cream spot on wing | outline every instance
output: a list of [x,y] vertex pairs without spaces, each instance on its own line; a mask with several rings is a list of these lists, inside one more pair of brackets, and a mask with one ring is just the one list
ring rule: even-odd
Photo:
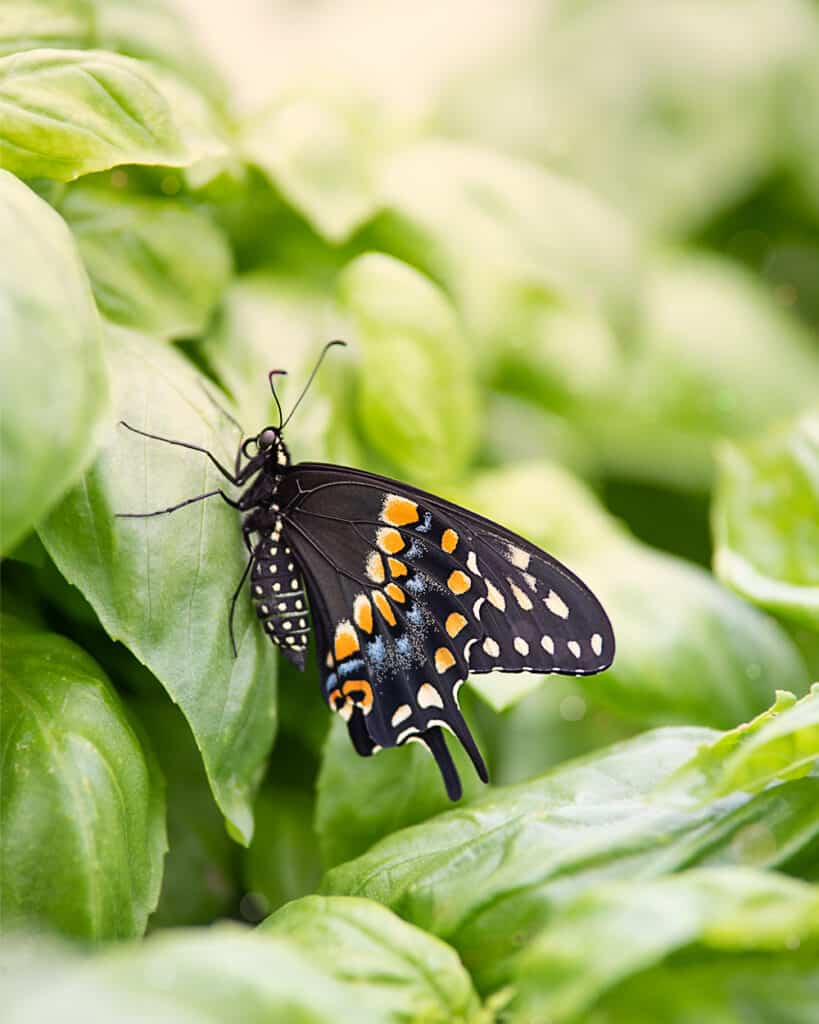
[[506,605],[505,599],[501,592],[488,580],[486,581],[487,593],[487,598],[492,605],[501,611],[505,611]]
[[437,689],[428,683],[424,683],[419,689],[417,695],[417,700],[419,707],[423,708],[434,707],[444,708],[443,700]]
[[393,714],[391,720],[391,726],[396,727],[412,716],[412,710],[408,704],[403,704],[398,707]]
[[569,608],[560,596],[554,590],[550,590],[544,601],[545,606],[555,615],[564,619],[567,619],[569,615]]
[[453,689],[453,698],[457,706],[460,710],[459,697],[459,692],[464,683],[463,679],[454,684]]
[[337,712],[345,722],[350,720],[353,712],[353,705],[351,702],[347,701],[339,708]]
[[435,651],[434,659],[436,671],[441,675],[455,664],[455,659],[451,651],[445,647],[440,647]]
[[506,580],[509,584],[516,601],[521,608],[526,611],[530,611],[533,607],[533,603],[526,593],[516,584],[511,579]]
[[411,726],[396,736],[396,744],[399,745],[408,740],[413,734],[417,734],[419,730],[417,726]]
[[534,592],[538,591],[537,590],[537,581],[535,577],[531,574],[525,571],[522,575],[529,588]]
[[581,653],[581,649],[579,643],[574,640],[570,640],[567,644],[568,650],[573,654],[575,658],[580,658]]
[[476,575],[481,575],[477,562],[476,553],[470,550],[466,561],[466,565],[470,572]]
[[472,638],[465,643],[463,655],[465,660],[468,663],[469,654],[472,646],[477,642],[477,638]]
[[546,634],[541,637],[541,645],[545,651],[551,655],[553,655],[555,649],[554,642],[551,636]]
[[518,546],[510,543],[507,550],[507,556],[509,561],[518,568],[525,572],[529,568],[530,556],[528,552]]
[[597,657],[601,655],[603,647],[602,635],[596,633],[591,636],[590,644],[593,652]]
[[514,637],[514,647],[517,652],[523,656],[529,655],[529,645],[527,641],[521,637]]
[[485,602],[485,598],[481,597],[474,602],[472,611],[476,619],[479,619],[482,606]]
[[498,644],[492,637],[487,637],[484,641],[482,646],[485,653],[492,657],[498,657],[500,653],[500,649]]
[[365,569],[367,577],[372,581],[378,583],[382,583],[385,578],[385,571],[383,561],[378,552],[372,551],[366,559]]

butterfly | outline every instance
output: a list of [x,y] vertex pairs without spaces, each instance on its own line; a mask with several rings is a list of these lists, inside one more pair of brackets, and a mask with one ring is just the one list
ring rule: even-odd
[[289,414],[285,419],[273,380],[280,370],[270,371],[269,380],[280,422],[241,442],[232,472],[207,449],[122,425],[136,434],[204,453],[231,484],[244,490],[234,499],[219,488],[157,512],[124,514],[130,519],[165,514],[217,494],[240,512],[248,562],[230,604],[229,629],[234,651],[233,614],[247,577],[261,627],[288,660],[303,670],[310,634],[314,639],[324,701],[345,721],[354,749],[362,756],[415,741],[425,745],[436,759],[450,800],[461,798],[461,783],[443,734],[446,729],[461,742],[482,781],[488,782],[487,768],[459,707],[458,692],[468,675],[493,671],[553,673],[581,676],[600,672],[611,666],[616,648],[612,626],[598,599],[576,575],[543,550],[497,523],[415,487],[362,470],[322,463],[292,463],[283,433],[330,348],[343,342],[328,343]]

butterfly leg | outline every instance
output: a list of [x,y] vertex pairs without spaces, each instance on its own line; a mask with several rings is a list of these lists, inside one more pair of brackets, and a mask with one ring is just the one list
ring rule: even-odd
[[205,454],[211,461],[223,476],[232,484],[237,485],[241,482],[238,478],[238,475],[233,474],[221,464],[214,454],[204,447],[154,434],[141,430],[130,425],[124,421],[120,421],[121,425],[130,431],[144,437],[156,440],[173,445],[182,447]]
[[216,489],[185,500],[170,507],[146,513],[117,513],[115,518],[147,518],[172,513],[186,506],[206,499],[219,494],[230,506],[238,509],[240,507],[238,503],[232,499],[220,489]]
[[[246,579],[251,569],[255,559],[251,548],[251,553],[242,575],[231,599],[229,617],[229,631],[234,658],[237,657],[237,648],[234,629],[234,619],[236,604]],[[245,537],[246,543],[249,543],[249,538]]]

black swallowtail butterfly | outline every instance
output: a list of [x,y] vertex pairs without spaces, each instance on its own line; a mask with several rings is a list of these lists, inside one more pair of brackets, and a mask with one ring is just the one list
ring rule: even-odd
[[461,741],[482,781],[489,781],[485,764],[458,706],[458,691],[469,673],[528,671],[580,675],[602,672],[614,658],[614,631],[600,603],[580,579],[541,549],[490,520],[416,488],[369,472],[323,463],[292,464],[282,433],[309,387],[327,350],[339,341],[327,344],[287,419],[282,414],[271,371],[270,382],[280,421],[240,444],[233,473],[204,448],[123,426],[141,435],[205,453],[232,485],[246,488],[236,501],[219,488],[156,513],[129,514],[128,518],[159,515],[218,494],[243,514],[242,533],[250,558],[230,605],[230,636],[235,650],[232,623],[236,601],[247,576],[261,625],[284,656],[302,670],[312,623],[324,700],[345,720],[354,748],[362,756],[413,741],[424,743],[435,757],[451,800],[461,797],[461,783],[441,731],[447,728]]

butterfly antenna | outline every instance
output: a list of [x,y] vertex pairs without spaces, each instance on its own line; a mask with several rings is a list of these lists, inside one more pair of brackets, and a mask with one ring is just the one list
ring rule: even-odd
[[329,342],[325,345],[302,391],[281,427],[284,428],[290,420],[309,389],[329,349],[335,346],[347,346],[345,341],[336,339]]
[[279,418],[279,429],[281,430],[283,426],[283,414],[282,409],[278,395],[276,391],[273,379],[275,375],[286,375],[288,371],[279,369],[269,371],[269,380],[270,386],[278,412]]

